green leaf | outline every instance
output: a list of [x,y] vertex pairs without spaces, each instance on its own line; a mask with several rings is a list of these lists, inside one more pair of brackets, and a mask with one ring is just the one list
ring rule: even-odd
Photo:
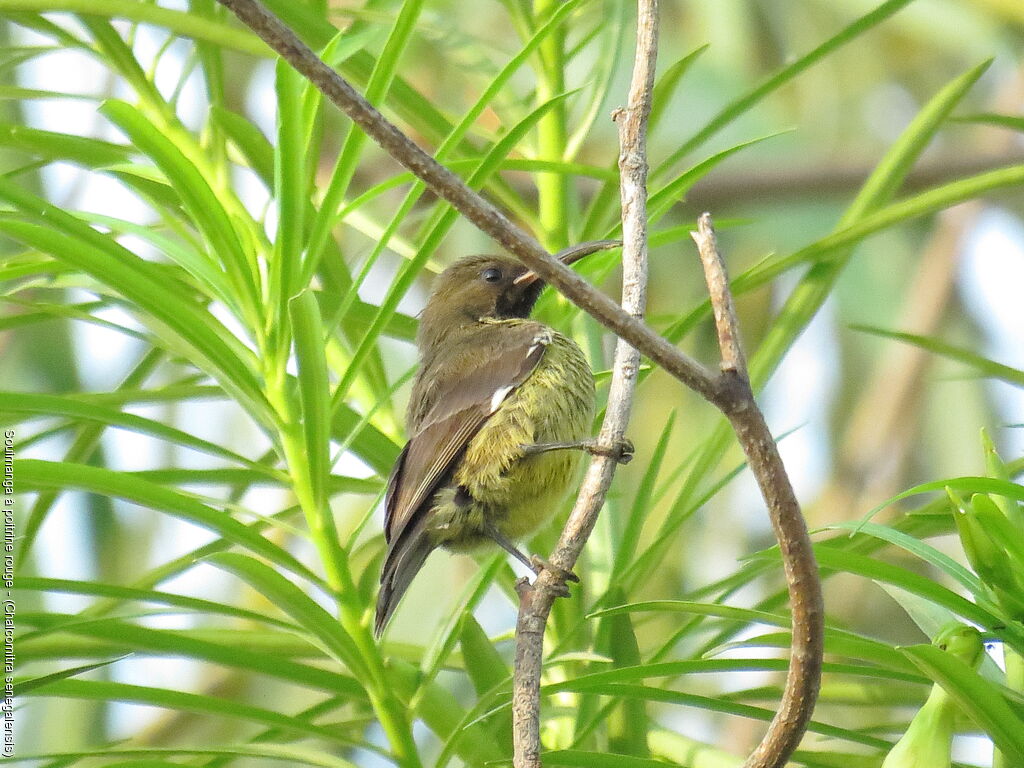
[[[594,28],[594,34],[598,35],[596,47],[604,53],[591,71],[590,82],[590,93],[580,118],[573,121],[571,132],[566,138],[564,151],[561,155],[566,159],[573,159],[577,157],[585,141],[590,137],[593,126],[607,103],[618,70],[623,60],[622,51],[631,11],[628,3],[621,0],[606,5],[606,14]],[[578,59],[578,53],[589,47],[590,38],[579,43],[569,59]],[[560,4],[554,4],[556,14],[561,8]],[[648,131],[654,131],[650,119]],[[568,126],[563,132],[569,132]]]
[[[356,338],[365,334],[373,324],[374,319],[380,307],[357,299],[350,302],[344,314],[346,324]],[[418,319],[402,312],[395,312],[381,331],[382,335],[408,342],[415,342],[418,326]],[[338,316],[341,297],[324,291],[318,291],[314,293],[323,309],[324,316]]]
[[161,591],[103,583],[96,581],[79,581],[38,577],[20,576],[14,580],[15,589],[64,593],[113,598],[119,601],[144,602],[171,606],[202,613],[224,615],[270,624],[289,629],[298,629],[295,625],[278,618],[219,602]]
[[278,212],[278,226],[269,267],[268,288],[275,313],[274,326],[283,323],[289,312],[289,302],[307,287],[301,278],[307,210],[309,205],[309,189],[307,177],[306,149],[307,127],[302,121],[301,96],[305,81],[282,59],[276,64],[275,91],[277,98],[277,142],[274,148],[274,197]]
[[[47,648],[58,658],[74,652],[74,645],[68,638],[85,638],[104,642],[85,646],[90,654],[98,650],[103,655],[133,651],[140,655],[182,657],[265,675],[301,687],[328,692],[342,696],[347,700],[366,702],[366,691],[352,678],[321,666],[292,661],[281,648],[284,642],[301,647],[303,655],[322,660],[324,655],[305,639],[290,638],[277,631],[270,635],[263,633],[247,633],[236,629],[210,633],[152,629],[116,619],[69,622],[58,616],[53,643],[48,646],[45,635],[21,638],[23,659],[48,657]],[[27,626],[32,618],[21,612],[21,619]],[[273,642],[257,642],[257,638]]]
[[871,235],[898,224],[940,211],[962,202],[979,197],[1002,188],[1011,188],[1024,184],[1024,165],[1014,165],[965,178],[886,206],[827,237],[788,256],[767,259],[751,271],[737,277],[734,283],[738,292],[744,292],[765,284],[796,266],[809,263],[820,267],[845,263],[849,254],[847,249]]
[[143,239],[195,278],[196,285],[208,296],[230,306],[234,303],[229,286],[222,271],[203,254],[189,242],[185,243],[156,231],[153,227],[139,225],[120,219],[80,211],[77,216],[90,223],[96,223],[108,228],[114,233],[131,234]]
[[545,764],[556,766],[566,766],[584,768],[665,768],[669,763],[659,759],[652,759],[619,754],[611,754],[604,752],[593,752],[574,750],[555,750],[545,752],[543,756]]
[[48,131],[15,124],[0,124],[0,146],[29,153],[52,162],[58,160],[76,163],[87,168],[99,168],[120,163],[127,163],[135,150],[130,146],[70,134]]
[[888,499],[869,511],[865,518],[869,518],[886,507],[913,496],[931,492],[945,492],[947,488],[964,494],[989,493],[1003,496],[1018,501],[1024,502],[1024,486],[1009,481],[985,477],[964,476],[964,477],[948,478],[916,485]]
[[854,521],[849,521],[828,526],[822,530],[845,530],[874,537],[893,544],[918,557],[922,560],[938,568],[967,588],[976,597],[986,595],[986,590],[980,580],[952,558],[917,538],[890,527],[877,524]]
[[142,151],[158,165],[181,198],[192,219],[209,243],[210,249],[220,261],[234,292],[236,312],[240,320],[251,320],[261,303],[257,269],[253,255],[246,252],[231,216],[200,169],[196,167],[166,134],[166,129],[148,120],[141,111],[122,101],[108,100],[99,110],[109,119]]
[[994,113],[978,113],[955,117],[955,121],[960,122],[982,124],[1008,128],[1015,131],[1024,131],[1024,117],[1019,116]]
[[25,459],[15,461],[19,490],[53,489],[58,490],[78,490],[121,499],[177,517],[214,532],[231,542],[237,544],[314,583],[320,580],[292,555],[229,516],[176,491],[131,475],[102,468],[76,464]]
[[499,685],[506,685],[511,679],[511,672],[487,635],[471,613],[466,613],[461,623],[459,641],[466,671],[478,696],[481,696]]
[[296,717],[219,696],[198,694],[163,688],[104,681],[64,680],[55,682],[40,690],[33,691],[32,695],[53,696],[63,698],[127,702],[216,717],[230,718],[266,726],[281,728],[292,734],[301,734],[348,746],[370,747],[365,742],[351,740],[341,729],[315,725]]
[[[647,733],[651,725],[645,704],[641,701],[628,700],[616,704],[606,718],[610,751],[620,754],[643,756],[650,754],[647,747]],[[595,649],[611,658],[614,667],[618,669],[633,667],[641,664],[641,655],[634,627],[629,613],[618,613],[605,616],[600,622],[596,635]],[[620,588],[613,588],[610,592],[610,599],[620,603],[625,598]]]
[[[122,758],[138,758],[167,757],[204,757],[251,758],[326,768],[358,768],[354,764],[344,759],[327,754],[323,751],[278,744],[238,744],[224,747],[215,746],[196,748],[172,748],[106,747],[92,750],[42,753],[19,755],[16,760],[57,761],[63,763],[90,758],[101,758],[106,761]],[[129,765],[140,766],[139,760],[132,760]],[[9,762],[14,758],[2,758],[0,762]],[[142,765],[152,765],[152,761],[147,761]],[[181,765],[175,761],[172,765]]]
[[293,471],[304,471],[308,473],[313,495],[313,500],[318,510],[325,510],[327,478],[330,474],[329,442],[330,438],[330,396],[327,369],[322,338],[324,337],[319,308],[312,291],[305,291],[288,303],[295,342],[295,352],[298,368],[298,388],[302,419],[301,425],[305,440],[307,466],[303,468],[293,467]]
[[[878,164],[838,223],[835,234],[784,258],[768,260],[755,269],[757,281],[768,281],[793,266],[828,253],[831,259],[811,270],[792,293],[781,313],[751,361],[750,374],[756,388],[760,388],[774,370],[782,356],[821,306],[851,255],[849,247],[869,234],[910,219],[925,212],[939,210],[961,200],[982,194],[980,179],[985,176],[990,184],[1000,180],[1010,184],[1024,182],[1024,165],[1016,175],[1008,169],[951,183],[883,209],[902,185],[907,173],[944,122],[989,65],[986,61],[953,80],[935,95],[915,117]],[[743,278],[733,281],[737,289],[745,288]],[[889,7],[906,3],[885,3]],[[1009,180],[1019,174],[1019,182]]]
[[838,33],[778,71],[751,90],[728,104],[691,137],[683,142],[672,154],[655,169],[654,174],[658,175],[681,158],[692,151],[763,100],[767,96],[793,80],[800,74],[909,5],[914,0],[888,0],[844,28]]
[[710,48],[710,44],[704,44],[683,56],[658,76],[651,97],[652,104],[648,122],[648,130],[652,135],[657,131],[662,119],[666,113],[669,102],[675,94],[682,79],[702,55]]
[[168,281],[158,266],[137,258],[106,235],[97,232],[84,223],[0,177],[0,199],[6,199],[36,220],[37,224],[0,218],[0,230],[83,271],[115,290],[159,322],[156,331],[167,330],[164,338],[180,347],[184,356],[214,377],[265,427],[275,424],[275,417],[254,376],[255,360],[251,352],[234,337],[207,311],[199,306],[177,285]]
[[239,553],[224,552],[209,556],[208,562],[234,574],[245,581],[289,615],[310,634],[319,639],[332,655],[347,666],[359,678],[366,680],[366,666],[353,639],[346,633],[338,621],[307,594],[283,576],[256,559]]
[[[693,674],[714,674],[726,672],[785,671],[788,667],[787,659],[771,658],[750,658],[710,659],[704,658],[658,663],[647,663],[577,676],[572,680],[544,685],[542,689],[546,696],[564,691],[576,691],[585,692],[590,686],[602,686],[609,683],[633,683],[657,678],[676,677]],[[883,681],[899,681],[927,685],[930,679],[921,675],[859,664],[845,664],[826,662],[824,668],[830,674],[877,678]]]
[[980,676],[975,670],[951,654],[931,645],[921,645],[902,648],[903,653],[948,693],[968,716],[978,724],[992,739],[996,747],[1004,753],[1012,764],[1024,764],[1024,720],[1015,714],[1006,702],[999,687]]
[[[350,125],[334,168],[332,172],[319,210],[312,220],[310,234],[307,244],[308,254],[302,278],[305,283],[315,273],[332,228],[336,222],[335,217],[354,174],[367,139],[366,134],[354,126]],[[396,76],[398,63],[405,51],[423,6],[423,0],[404,0],[381,54],[373,68],[364,92],[366,100],[372,104],[379,104],[385,101]]]
[[[127,474],[140,477],[164,485],[192,485],[271,486],[289,489],[292,482],[287,477],[266,471],[255,471],[238,468],[208,469],[174,468],[169,467],[159,469],[134,471]],[[332,474],[327,480],[327,489],[329,497],[340,494],[375,495],[382,491],[383,483],[377,478],[356,478]]]
[[646,519],[646,511],[664,460],[675,423],[677,411],[673,410],[670,414],[656,444],[634,497],[633,503],[630,507],[622,529],[615,534],[616,549],[611,574],[622,574],[627,565],[633,560],[642,529]]
[[[687,614],[720,618],[728,622],[727,626],[746,629],[759,624],[770,626],[789,628],[792,619],[786,614],[714,603],[676,600],[656,600],[631,603],[595,612],[589,618],[601,617],[622,612],[645,612],[649,611]],[[830,626],[826,626],[825,633],[826,651],[832,654],[865,661],[905,674],[909,668],[904,659],[887,644]],[[713,656],[724,651],[724,647],[711,647],[701,653],[706,657]],[[789,647],[791,639],[788,633],[779,636],[783,647]],[[759,643],[767,642],[764,635],[754,638]],[[660,669],[660,664],[648,664],[649,668]]]
[[[719,698],[637,685],[617,684],[588,686],[587,691],[621,699],[626,698],[678,706],[691,707],[709,712],[727,714],[767,722],[771,720],[775,713],[773,709],[732,702]],[[867,746],[882,748],[890,746],[889,742],[860,732],[812,720],[807,728],[808,732]]]
[[[658,221],[678,202],[682,200],[693,186],[726,159],[743,150],[782,134],[776,133],[750,140],[736,145],[715,154],[693,166],[656,190],[650,197],[648,202],[650,220],[652,224]],[[621,223],[615,226],[615,232],[621,231]]]
[[[346,405],[336,405],[331,422],[331,435],[340,442],[347,442],[358,457],[364,461],[376,472],[383,477],[387,477],[402,448],[399,444],[372,424],[366,422],[361,415]],[[358,427],[359,432],[353,437],[353,431]]]
[[[467,765],[486,765],[502,757],[495,739],[479,724],[464,726],[466,716],[462,707],[451,691],[434,682],[421,686],[418,694],[419,700],[418,715],[433,733],[450,744],[458,741],[457,752]],[[419,685],[417,668],[400,660],[393,660],[389,665],[389,673],[397,694],[404,699],[411,698],[413,688]]]
[[30,679],[21,679],[13,684],[13,696],[19,698],[31,694],[41,688],[46,688],[62,680],[108,666],[126,657],[117,658],[61,670],[57,672]]
[[246,30],[185,11],[173,10],[153,4],[136,2],[132,0],[0,0],[0,13],[17,12],[37,12],[42,13],[65,12],[101,16],[107,18],[123,18],[134,22],[159,26],[181,36],[213,43],[229,49],[258,56],[269,57],[273,52],[254,35]]
[[460,638],[460,629],[464,616],[471,617],[472,611],[489,589],[498,571],[505,566],[505,558],[501,555],[494,555],[485,567],[479,568],[472,578],[468,581],[459,598],[455,602],[448,619],[435,633],[431,641],[426,643],[421,664],[423,672],[421,685],[432,682],[436,677]]
[[26,419],[52,417],[62,417],[84,422],[93,422],[122,428],[140,434],[147,435],[227,460],[264,474],[272,479],[278,475],[274,471],[220,446],[154,420],[113,409],[94,403],[85,403],[73,396],[50,395],[0,391],[0,414],[22,416],[15,423]]
[[243,116],[215,104],[211,109],[211,121],[226,134],[248,163],[250,167],[270,190],[273,186],[275,163],[274,149],[267,139],[257,127]]
[[1024,371],[997,363],[965,348],[953,345],[936,338],[914,334],[898,332],[867,325],[853,324],[850,329],[901,341],[965,364],[975,369],[984,376],[1001,380],[1019,387],[1024,387]]
[[958,616],[996,633],[1018,648],[1024,649],[1024,631],[1012,624],[1007,624],[1006,618],[975,604],[932,580],[901,567],[850,552],[841,551],[835,548],[817,546],[814,551],[822,568],[834,569],[867,577],[877,581],[892,584],[947,608]]

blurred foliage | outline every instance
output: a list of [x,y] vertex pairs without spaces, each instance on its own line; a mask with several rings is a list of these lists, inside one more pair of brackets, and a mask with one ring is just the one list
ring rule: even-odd
[[[388,470],[399,450],[418,310],[433,273],[460,255],[495,247],[396,166],[212,0],[162,4],[129,0],[1,0],[0,103],[0,345],[4,358],[0,420],[17,435],[17,758],[52,765],[481,765],[510,758],[509,701],[515,574],[502,556],[432,558],[379,646],[368,630],[382,550],[378,508]],[[702,209],[715,214],[733,278],[754,378],[817,536],[829,617],[822,701],[795,764],[877,768],[906,730],[894,760],[910,759],[926,719],[941,710],[941,760],[953,734],[982,736],[968,762],[1004,768],[1024,764],[1024,593],[1020,422],[1021,362],[1002,359],[1002,349],[1019,349],[1020,307],[990,307],[968,283],[1007,284],[1022,243],[1024,15],[1017,0],[722,0],[665,4],[651,140],[651,325],[703,361],[717,358],[690,230]],[[570,599],[559,601],[549,627],[543,727],[547,765],[739,766],[773,712],[786,666],[789,620],[777,554],[733,438],[715,412],[657,370],[644,370],[631,430],[638,458],[619,472]],[[609,111],[623,102],[631,65],[634,8],[623,0],[505,2],[268,0],[266,4],[423,145],[554,248],[617,234],[617,145]],[[599,374],[610,366],[611,339],[564,300],[546,294],[538,314],[581,340]],[[954,619],[978,629],[989,651],[977,666],[943,647]],[[966,262],[995,215],[1005,258],[984,274]],[[592,256],[580,270],[614,294],[616,253]],[[540,531],[529,548],[549,552],[555,530]],[[998,322],[1016,309],[1016,338]]]

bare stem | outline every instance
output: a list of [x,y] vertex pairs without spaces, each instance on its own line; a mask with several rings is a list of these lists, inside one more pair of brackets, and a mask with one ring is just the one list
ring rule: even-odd
[[[597,454],[592,460],[573,509],[550,560],[554,569],[541,571],[531,588],[525,584],[519,587],[520,606],[516,632],[515,669],[513,681],[513,768],[540,768],[540,689],[544,631],[554,601],[566,588],[561,574],[571,572],[595,525],[616,468],[615,459]],[[623,229],[623,266],[622,311],[639,323],[645,311],[647,287],[647,192],[646,125],[650,111],[657,50],[658,20],[657,0],[638,0],[637,48],[627,106],[612,115],[618,125],[620,141],[620,189]],[[620,336],[616,345],[606,412],[597,442],[612,446],[624,439],[636,386],[641,353]]]
[[764,737],[746,761],[744,768],[781,768],[798,745],[813,711],[819,689],[823,649],[824,613],[818,569],[804,519],[775,442],[753,395],[739,341],[737,320],[723,260],[719,252],[710,214],[705,213],[699,218],[698,232],[691,233],[698,246],[713,307],[722,358],[718,405],[729,419],[767,504],[772,527],[780,546],[792,611],[792,632],[790,665],[785,687],[776,713]]
[[[724,269],[707,279],[721,290],[712,289],[724,363],[722,374],[713,374],[642,322],[646,276],[646,165],[644,137],[656,52],[657,0],[639,0],[637,50],[628,106],[615,114],[620,127],[624,252],[623,304],[622,308],[544,250],[538,242],[411,141],[256,0],[219,0],[325,95],[390,155],[524,264],[619,337],[606,418],[599,440],[611,442],[624,436],[641,353],[720,409],[730,420],[764,496],[779,541],[793,608],[793,643],[791,667],[780,708],[765,737],[748,760],[747,768],[780,768],[800,740],[817,695],[821,664],[823,615],[819,577],[803,519],[771,435],[754,400],[745,371]],[[542,570],[533,585],[522,585],[520,614],[517,626],[516,675],[513,696],[517,768],[539,766],[539,683],[544,630],[553,600],[582,550],[611,481],[616,462],[611,456],[596,456],[591,463],[575,507],[550,562],[555,568]]]
[[698,246],[712,305],[722,359],[722,371],[737,371],[746,377],[746,364],[739,337],[738,322],[724,264],[717,246],[717,241],[710,214],[704,213],[698,220],[698,232],[690,234]]

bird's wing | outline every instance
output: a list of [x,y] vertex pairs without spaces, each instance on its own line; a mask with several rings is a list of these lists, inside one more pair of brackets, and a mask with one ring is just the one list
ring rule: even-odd
[[506,343],[474,351],[468,366],[456,365],[457,376],[443,375],[433,398],[435,404],[425,416],[408,442],[391,476],[386,501],[385,533],[389,541],[396,539],[409,524],[425,501],[434,493],[478,430],[511,392],[528,378],[542,358],[548,340],[541,327],[532,325],[503,329]]
[[377,631],[381,630],[413,577],[434,547],[427,538],[428,506],[431,496],[446,480],[471,439],[511,392],[528,378],[542,359],[548,338],[540,325],[525,325],[502,329],[504,343],[475,350],[472,355],[451,368],[458,376],[441,371],[439,384],[433,395],[434,406],[425,415],[399,457],[389,479],[385,502],[385,536],[388,542],[388,551],[383,565],[377,611]]

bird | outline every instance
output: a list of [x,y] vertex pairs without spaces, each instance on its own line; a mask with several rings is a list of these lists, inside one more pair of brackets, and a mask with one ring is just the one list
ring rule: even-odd
[[[496,543],[536,572],[547,563],[541,558],[527,558],[514,544],[537,528],[554,513],[574,477],[581,451],[608,452],[625,463],[633,449],[627,441],[608,450],[589,438],[595,405],[595,380],[585,355],[572,339],[529,317],[545,284],[538,275],[510,256],[479,255],[462,258],[440,273],[420,317],[416,340],[419,362],[407,410],[408,440],[394,465],[386,487],[384,532],[387,546],[381,572],[374,631],[379,638],[405,592],[433,549],[468,553]],[[618,241],[598,241],[569,248],[556,255],[566,265],[598,250],[621,245]]]

